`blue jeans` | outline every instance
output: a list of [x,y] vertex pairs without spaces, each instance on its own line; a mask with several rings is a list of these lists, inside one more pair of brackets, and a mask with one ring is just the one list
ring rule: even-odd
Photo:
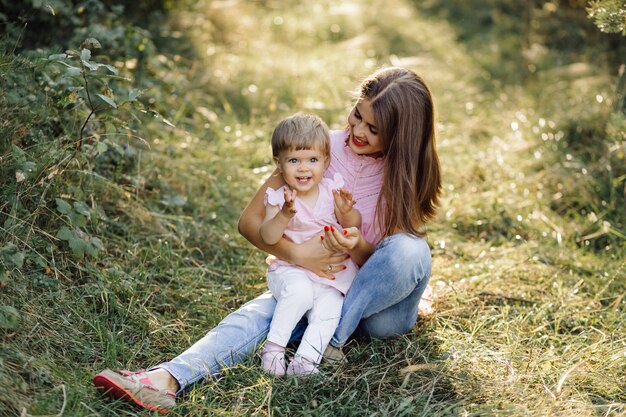
[[[340,322],[330,343],[336,347],[344,345],[351,335],[377,338],[394,336],[406,333],[413,327],[417,319],[418,305],[422,294],[427,285],[431,271],[431,257],[429,248],[425,240],[401,232],[383,239],[367,262],[362,266],[345,298]],[[165,369],[177,380],[181,388],[178,395],[187,387],[210,376],[216,376],[224,369],[247,358],[266,338],[277,301],[267,291],[229,315],[197,342],[179,356],[154,368]],[[294,330],[291,337],[292,341],[299,340],[306,327],[306,321],[301,321]]]

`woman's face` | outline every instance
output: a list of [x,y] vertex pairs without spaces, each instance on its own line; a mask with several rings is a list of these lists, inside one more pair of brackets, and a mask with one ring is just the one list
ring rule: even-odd
[[348,141],[348,145],[355,154],[376,157],[381,156],[384,150],[382,140],[379,135],[372,107],[369,100],[365,99],[361,99],[357,103],[349,115],[348,120],[350,130]]

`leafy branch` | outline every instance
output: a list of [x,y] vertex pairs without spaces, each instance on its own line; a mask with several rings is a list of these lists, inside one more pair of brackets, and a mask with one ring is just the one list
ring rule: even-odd
[[[67,89],[87,103],[89,112],[82,124],[75,150],[75,156],[80,152],[84,138],[84,134],[89,122],[96,112],[106,107],[117,109],[118,104],[112,91],[104,80],[108,79],[129,80],[118,76],[118,70],[112,65],[97,62],[92,59],[92,49],[100,49],[101,45],[98,40],[89,37],[81,45],[80,50],[68,50],[64,53],[49,56],[48,60],[66,66],[65,78],[69,85]],[[94,101],[90,89],[96,89],[93,85],[99,83],[104,94],[95,94],[105,105],[104,107]],[[139,95],[135,90],[130,92],[127,102],[135,101]],[[107,73],[98,72],[102,68],[107,69]],[[73,61],[77,61],[79,66],[75,66]]]
[[596,26],[604,33],[620,33],[624,36],[626,36],[626,3],[622,0],[591,0],[587,9],[589,18],[593,19]]

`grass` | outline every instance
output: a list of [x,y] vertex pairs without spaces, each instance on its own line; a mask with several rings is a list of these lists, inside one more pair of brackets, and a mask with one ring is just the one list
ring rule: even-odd
[[[253,358],[190,390],[171,415],[496,416],[626,416],[625,257],[623,195],[601,188],[600,161],[611,166],[618,179],[624,156],[591,142],[616,101],[610,92],[615,80],[608,64],[594,65],[584,53],[579,64],[551,45],[549,59],[535,62],[536,73],[508,74],[520,70],[518,60],[507,61],[506,71],[494,70],[500,57],[491,55],[501,33],[484,32],[479,42],[469,36],[471,22],[437,14],[436,1],[423,8],[405,0],[341,2],[321,1],[294,5],[289,2],[201,2],[174,12],[164,32],[186,44],[153,56],[145,67],[164,83],[146,88],[161,113],[177,127],[150,124],[142,134],[149,146],[138,145],[124,183],[88,174],[81,184],[89,184],[103,213],[95,225],[107,249],[96,259],[77,260],[58,242],[49,238],[43,266],[29,260],[0,291],[3,320],[16,312],[20,326],[2,329],[0,372],[0,415],[129,416],[138,412],[96,395],[89,378],[104,367],[134,369],[151,366],[179,354],[231,310],[265,290],[263,254],[251,248],[235,231],[239,212],[271,168],[269,135],[276,120],[295,111],[315,111],[336,128],[343,126],[351,98],[349,91],[357,86],[360,78],[381,65],[405,65],[422,75],[431,86],[438,108],[438,145],[444,173],[444,195],[439,217],[428,229],[434,262],[432,281],[436,298],[434,315],[421,319],[410,334],[389,340],[353,341],[346,348],[349,364],[323,367],[324,377],[298,381],[267,378]],[[54,207],[40,206],[33,216],[25,220],[33,238],[45,239],[42,213],[54,213]],[[4,238],[22,247],[35,244],[16,232]],[[519,54],[505,37],[506,54]]]

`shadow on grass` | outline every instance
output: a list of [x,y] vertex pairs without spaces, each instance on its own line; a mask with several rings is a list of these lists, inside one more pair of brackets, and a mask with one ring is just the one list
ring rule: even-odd
[[426,2],[412,1],[413,6],[423,15],[447,20],[456,31],[457,40],[467,46],[467,50],[491,75],[492,79],[507,83],[517,83],[533,78],[536,72],[580,61],[593,62],[615,68],[623,63],[623,56],[626,56],[626,38],[618,34],[605,34],[600,32],[587,16],[586,1],[551,3],[536,0],[524,2],[512,2],[505,0],[490,0],[486,1],[468,0],[430,0]]
[[457,396],[451,377],[447,374],[445,362],[446,354],[441,352],[437,341],[432,332],[432,323],[428,320],[420,320],[411,333],[399,337],[372,340],[352,339],[345,348],[348,363],[340,364],[321,363],[321,375],[308,378],[273,378],[266,375],[261,369],[258,358],[254,355],[235,367],[227,370],[218,377],[193,386],[175,411],[181,415],[199,415],[217,410],[235,410],[241,415],[265,414],[278,416],[299,415],[323,416],[402,415],[455,416],[462,407],[462,402]]

